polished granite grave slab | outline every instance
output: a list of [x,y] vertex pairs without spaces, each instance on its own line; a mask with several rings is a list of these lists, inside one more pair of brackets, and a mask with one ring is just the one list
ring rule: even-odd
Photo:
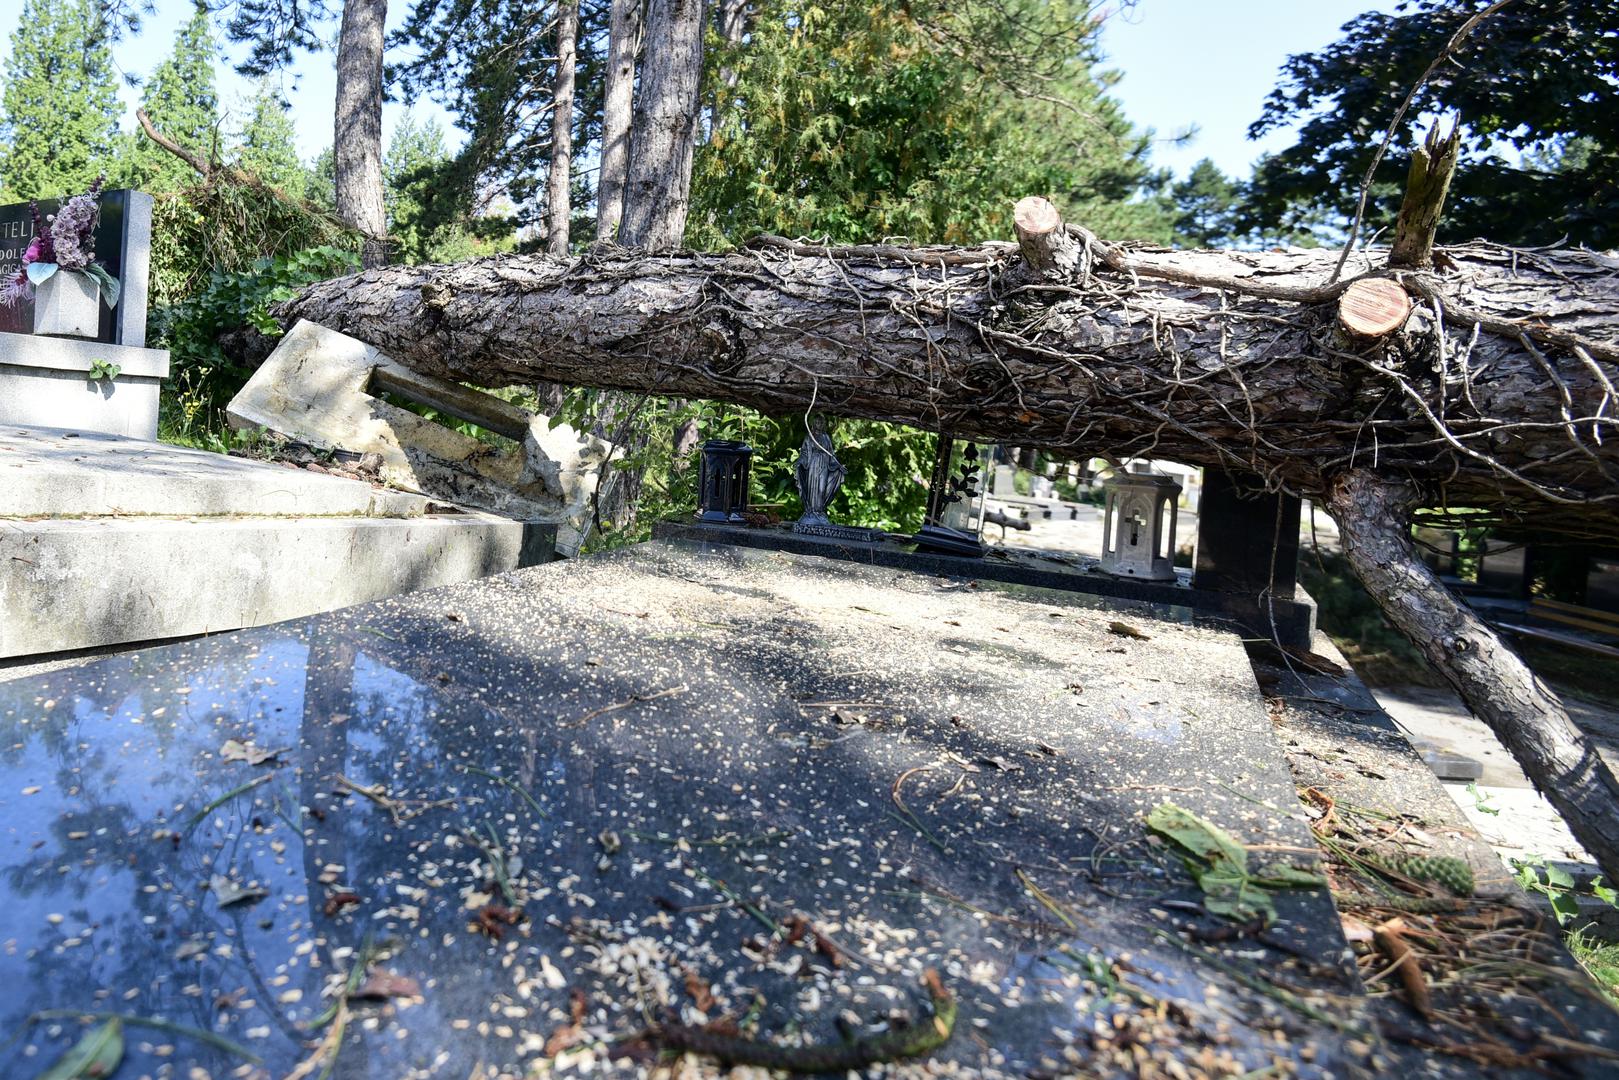
[[[108,658],[0,686],[0,1039],[0,1076],[31,1080],[91,1027],[81,1013],[124,1015],[128,1058],[116,1076],[282,1076],[337,1049],[334,1077],[501,1077],[537,1071],[645,1073],[657,1047],[635,1037],[652,1023],[734,1020],[761,1038],[837,1043],[841,1028],[931,1022],[921,975],[934,968],[961,1005],[954,1036],[928,1063],[888,1068],[889,1074],[1032,1075],[1242,1075],[1346,1076],[1372,1068],[1348,998],[1360,989],[1325,890],[1279,892],[1277,925],[1246,937],[1197,910],[1198,888],[1143,827],[1143,813],[1168,800],[1205,815],[1252,847],[1256,863],[1313,866],[1314,847],[1238,639],[1194,624],[1189,611],[731,547],[657,543],[232,634]],[[340,1044],[328,1018],[348,975],[372,996],[344,1006]]]

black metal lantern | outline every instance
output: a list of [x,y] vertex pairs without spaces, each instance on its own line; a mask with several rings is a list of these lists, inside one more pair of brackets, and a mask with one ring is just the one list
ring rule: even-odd
[[702,444],[701,455],[699,522],[743,524],[743,515],[748,503],[752,448],[737,440],[711,439]]

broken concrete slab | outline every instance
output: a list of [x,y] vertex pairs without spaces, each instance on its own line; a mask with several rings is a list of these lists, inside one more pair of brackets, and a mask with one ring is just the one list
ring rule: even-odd
[[[340,1056],[374,1077],[530,1076],[544,1062],[609,1075],[647,1074],[660,1045],[634,1042],[649,1024],[753,1017],[758,1039],[843,1046],[842,1023],[859,1033],[932,1023],[921,973],[936,969],[961,1008],[952,1037],[929,1061],[883,1067],[882,1076],[1233,1075],[1264,1069],[1317,1078],[1370,1072],[1376,1037],[1361,1038],[1337,915],[1323,888],[1278,892],[1279,925],[1248,937],[1200,910],[1201,891],[1144,826],[1144,812],[1172,800],[1226,828],[1261,866],[1313,865],[1312,842],[1236,636],[1193,626],[1186,610],[1118,608],[1085,596],[729,547],[653,544],[246,632],[111,658],[0,685],[0,724],[13,748],[0,762],[0,884],[12,946],[0,952],[0,1029],[42,1009],[103,1009],[209,1025],[284,1075],[311,1054],[313,1023],[369,944],[391,943],[378,967],[408,991],[387,1009],[357,1001]],[[165,1060],[224,1076],[241,1063],[216,1046],[169,1032],[167,1059],[132,1038],[126,1069],[158,1073]],[[84,1030],[70,1022],[28,1029],[23,1077],[35,1076]],[[216,875],[269,895],[224,908],[204,887]],[[272,754],[255,766],[223,753],[230,739]]]
[[[265,428],[318,448],[380,455],[382,480],[438,499],[522,520],[558,525],[559,552],[573,556],[583,541],[591,498],[609,449],[602,441],[462,385],[418,375],[363,342],[302,320],[291,329],[226,410],[236,428]],[[382,399],[386,392],[479,425],[513,443],[503,450]]]
[[0,426],[0,518],[129,516],[142,515],[185,516],[251,515],[264,517],[350,515],[381,517],[416,517],[425,512],[429,501],[423,496],[379,488],[367,483],[146,440],[59,428]]

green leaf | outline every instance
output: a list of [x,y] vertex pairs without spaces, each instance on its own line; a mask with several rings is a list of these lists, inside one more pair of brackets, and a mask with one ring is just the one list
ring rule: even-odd
[[1278,866],[1263,877],[1250,875],[1246,849],[1226,831],[1199,816],[1171,803],[1163,803],[1149,812],[1145,820],[1148,828],[1174,843],[1181,850],[1186,867],[1204,893],[1204,907],[1212,914],[1245,922],[1261,915],[1268,925],[1277,915],[1271,891],[1278,888],[1321,888],[1327,883],[1320,875],[1289,865]]
[[1578,899],[1572,892],[1564,891],[1549,894],[1551,906],[1560,926],[1564,925],[1578,913]]
[[124,1046],[121,1020],[114,1018],[89,1031],[48,1070],[40,1076],[38,1080],[87,1080],[110,1077],[122,1061]]
[[82,272],[96,281],[102,298],[109,308],[115,307],[121,292],[120,284],[99,264],[92,263],[83,268]]
[[1545,868],[1546,878],[1549,885],[1556,888],[1565,890],[1572,889],[1575,884],[1573,877],[1565,870],[1558,866],[1549,863]]
[[1245,874],[1247,866],[1247,852],[1230,834],[1188,810],[1166,802],[1149,812],[1146,819],[1147,826],[1187,851],[1212,863],[1224,860]]

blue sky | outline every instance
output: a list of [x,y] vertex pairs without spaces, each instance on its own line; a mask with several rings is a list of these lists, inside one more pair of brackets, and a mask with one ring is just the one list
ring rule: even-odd
[[[1115,91],[1131,121],[1166,138],[1155,147],[1154,160],[1183,174],[1199,159],[1208,155],[1227,172],[1242,175],[1261,152],[1289,146],[1290,136],[1284,131],[1255,144],[1245,137],[1287,54],[1316,49],[1336,39],[1339,26],[1364,10],[1392,8],[1392,0],[1139,0],[1107,23],[1102,41],[1110,64],[1124,73]],[[293,109],[301,156],[310,161],[331,142],[334,80],[332,51],[302,55],[282,83]],[[116,47],[115,60],[123,72],[144,77],[169,52],[175,32],[192,10],[192,0],[157,0],[157,12],[147,19],[141,35]],[[254,87],[223,63],[220,70],[221,102],[240,119]],[[419,100],[411,108],[417,118],[439,117],[449,128],[449,117],[433,102]],[[385,108],[385,139],[408,109],[392,102]],[[1199,133],[1186,145],[1172,145],[1166,137],[1193,125]],[[390,28],[404,20],[407,0],[390,3]],[[130,126],[139,91],[125,90]],[[10,51],[9,34],[0,41],[0,62]],[[327,34],[335,40],[335,21]]]

